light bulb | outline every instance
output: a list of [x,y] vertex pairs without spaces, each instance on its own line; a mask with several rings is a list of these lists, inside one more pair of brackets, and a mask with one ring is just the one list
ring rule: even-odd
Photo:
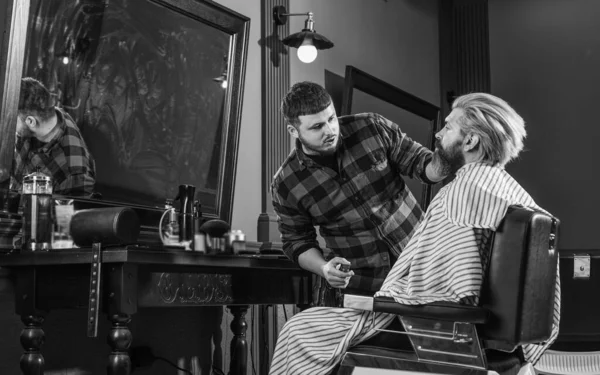
[[313,45],[311,40],[305,39],[300,47],[298,48],[297,55],[300,61],[304,63],[311,63],[316,59],[317,55],[317,48]]
[[63,56],[62,59],[62,63],[65,65],[69,64],[69,60],[70,61],[68,56]]
[[221,83],[221,87],[224,89],[226,89],[228,85],[227,80],[223,80]]

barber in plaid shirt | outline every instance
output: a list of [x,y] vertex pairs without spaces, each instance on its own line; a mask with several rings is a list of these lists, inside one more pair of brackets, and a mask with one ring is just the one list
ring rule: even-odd
[[[372,294],[379,290],[392,265],[405,246],[422,216],[422,211],[401,175],[412,177],[430,184],[444,179],[440,168],[432,163],[432,152],[406,136],[397,125],[377,114],[369,113],[350,116],[337,117],[330,95],[320,85],[310,82],[301,82],[294,85],[283,99],[281,108],[290,134],[296,138],[296,146],[277,172],[272,183],[273,206],[277,216],[285,253],[302,267],[322,277],[334,288],[343,288],[355,294]],[[329,253],[324,255],[318,243],[315,226],[319,227]],[[350,270],[346,272],[339,269],[341,265],[350,265]]]
[[50,93],[42,83],[32,78],[23,78],[21,82],[21,89],[17,120],[17,134],[10,186],[11,189],[20,191],[23,177],[30,173],[38,171],[51,177],[53,184],[53,192],[57,194],[84,196],[90,195],[93,191],[95,182],[95,165],[78,128],[73,119],[65,112],[53,106],[53,101]]

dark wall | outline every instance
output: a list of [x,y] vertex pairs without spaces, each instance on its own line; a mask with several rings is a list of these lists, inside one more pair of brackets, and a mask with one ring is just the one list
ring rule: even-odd
[[[600,128],[597,113],[600,96],[600,24],[597,20],[600,13],[600,2],[593,0],[489,0],[489,26],[492,93],[508,100],[522,115],[527,123],[528,135],[526,150],[520,160],[507,168],[527,189],[538,203],[561,219],[561,236],[559,242],[561,253],[562,310],[559,339],[553,348],[560,350],[592,351],[600,349],[600,301],[595,297],[600,287],[600,240],[597,235],[597,213],[600,206],[600,195],[595,191],[600,178],[597,173]],[[574,278],[574,255],[591,255],[591,278]]]
[[492,93],[509,101],[526,120],[528,132],[526,150],[518,161],[508,166],[508,170],[532,195],[536,201],[561,219],[560,248],[577,250],[600,249],[600,239],[597,235],[597,214],[600,207],[600,195],[596,191],[600,178],[598,174],[600,123],[597,112],[600,99],[600,24],[597,19],[600,14],[600,2],[596,0],[489,0],[489,28]]

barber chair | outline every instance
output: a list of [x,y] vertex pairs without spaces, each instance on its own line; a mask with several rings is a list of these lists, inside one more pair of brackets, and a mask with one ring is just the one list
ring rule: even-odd
[[[521,344],[542,343],[550,337],[552,329],[558,256],[556,247],[558,220],[544,213],[512,205],[493,237],[491,257],[485,281],[482,290],[479,306],[469,306],[456,303],[436,303],[414,306],[398,304],[392,298],[378,297],[366,302],[369,310],[372,302],[372,311],[391,313],[399,316],[401,327],[390,326],[372,338],[348,350],[344,357],[337,374],[351,374],[354,367],[361,367],[444,374],[486,374],[492,370],[502,375],[517,374],[523,362]],[[365,306],[361,297],[345,295],[344,306],[356,306],[357,300]],[[395,318],[396,326],[400,324]]]

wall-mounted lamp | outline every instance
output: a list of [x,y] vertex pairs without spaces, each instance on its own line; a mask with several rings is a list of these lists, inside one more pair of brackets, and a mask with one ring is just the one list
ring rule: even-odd
[[223,72],[221,76],[214,78],[213,77],[213,81],[217,83],[224,89],[226,89],[228,85],[227,78],[227,71]]
[[228,85],[228,80],[227,82],[228,76],[227,66],[228,64],[228,56],[226,53],[223,58],[224,65],[223,70],[220,76],[215,78],[213,78],[213,81],[217,83],[224,89],[226,89]]
[[300,32],[292,34],[282,40],[283,44],[291,47],[298,48],[297,55],[301,62],[309,63],[315,60],[317,56],[317,50],[327,49],[331,48],[335,45],[325,37],[315,32],[314,27],[313,12],[301,13],[286,13],[287,11],[284,6],[275,6],[273,9],[273,17],[276,25],[283,25],[287,23],[288,16],[307,16],[304,29]]
[[70,61],[70,59],[67,55],[61,57],[61,61],[64,65],[68,65]]
[[71,59],[68,53],[66,51],[62,53],[56,55],[56,57],[62,64],[67,65],[70,63]]

